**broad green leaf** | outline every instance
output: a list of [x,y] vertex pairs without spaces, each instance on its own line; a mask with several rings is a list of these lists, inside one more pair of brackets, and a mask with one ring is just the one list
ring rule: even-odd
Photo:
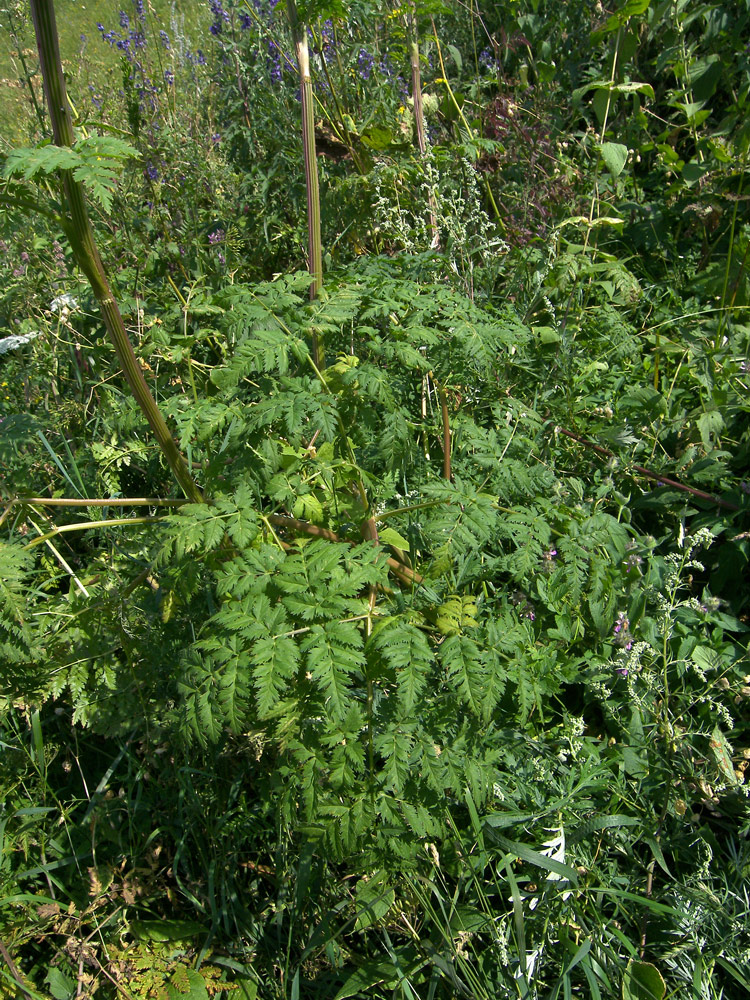
[[395,902],[395,892],[388,882],[385,871],[379,871],[370,876],[365,876],[356,883],[355,892],[357,912],[355,930],[362,930],[372,926],[380,921],[388,912]]
[[663,1000],[666,992],[666,985],[660,972],[653,964],[631,959],[624,974],[622,986],[622,1000]]
[[57,1000],[71,1000],[76,994],[76,982],[62,972],[59,968],[53,966],[49,968],[44,981],[48,984],[51,995]]
[[450,53],[455,63],[459,73],[460,74],[462,70],[463,62],[459,49],[455,45],[448,43],[446,47]]
[[724,418],[718,409],[704,412],[698,418],[696,423],[700,433],[702,442],[708,452],[714,447],[711,438],[716,436],[724,429],[725,425]]
[[620,10],[610,17],[606,23],[604,30],[608,32],[614,31],[621,27],[632,17],[644,13],[650,7],[650,0],[626,0],[626,2]]
[[690,654],[693,661],[702,671],[715,671],[721,669],[724,661],[720,653],[712,647],[704,645],[697,645]]
[[184,941],[193,939],[207,933],[206,927],[196,921],[173,919],[147,921],[135,920],[129,922],[129,928],[132,934],[140,940],[159,942]]
[[609,171],[613,178],[617,178],[621,173],[627,161],[629,151],[627,146],[620,143],[610,142],[606,142],[601,145],[601,155]]
[[410,544],[408,540],[397,531],[391,527],[386,527],[378,530],[378,536],[381,543],[393,546],[402,550],[408,552],[410,548]]
[[544,345],[550,345],[560,343],[560,336],[559,331],[552,327],[548,326],[536,326],[531,328],[535,335],[539,337],[540,343]]

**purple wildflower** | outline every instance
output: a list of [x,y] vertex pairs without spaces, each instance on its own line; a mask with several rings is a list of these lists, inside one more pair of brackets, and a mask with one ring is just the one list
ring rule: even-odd
[[393,68],[387,55],[378,62],[378,72],[385,78],[389,80],[393,78],[394,74]]
[[209,244],[214,245],[223,241],[225,237],[225,231],[222,229],[218,229],[208,235]]
[[205,54],[199,49],[196,53],[196,61],[198,65],[205,65],[206,61]]
[[335,36],[332,21],[329,19],[324,22],[321,29],[322,47],[323,53],[326,58],[331,57],[335,52]]
[[168,50],[170,49],[170,40],[167,32],[163,29],[159,31],[159,36],[164,48]]
[[159,177],[159,173],[157,168],[153,163],[149,161],[146,167],[145,171],[145,175],[148,180],[153,181],[157,181]]
[[221,140],[221,135],[218,133],[214,133],[216,134],[212,134],[211,139],[212,143],[215,145],[219,144]]
[[164,71],[164,80],[168,86],[172,86],[174,83],[174,76],[173,72],[168,69]]
[[219,36],[222,32],[224,23],[229,23],[230,17],[228,13],[223,7],[221,0],[210,0],[209,6],[214,18],[209,30],[214,36]]
[[366,49],[362,48],[359,52],[357,59],[357,65],[360,76],[363,80],[367,80],[371,75],[374,64],[374,58]]
[[240,13],[240,28],[243,30],[247,30],[253,26],[253,20],[250,14],[244,13]]
[[120,9],[119,16],[119,22],[122,29],[128,29],[130,24],[130,20],[128,14],[124,11]]
[[632,649],[633,638],[629,630],[629,620],[625,612],[619,612],[613,630],[614,640],[616,645],[627,650]]
[[133,0],[134,5],[137,18],[138,17],[144,17],[144,4],[143,0]]
[[631,553],[627,558],[625,562],[625,569],[626,573],[630,573],[632,570],[636,569],[641,565],[643,561],[641,557],[635,553]]

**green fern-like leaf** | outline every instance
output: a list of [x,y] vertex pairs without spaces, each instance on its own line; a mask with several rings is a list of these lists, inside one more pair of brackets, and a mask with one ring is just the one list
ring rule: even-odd
[[77,140],[71,148],[47,144],[32,148],[16,148],[9,154],[4,167],[5,177],[21,176],[26,181],[62,170],[71,170],[75,180],[83,184],[93,199],[107,212],[111,210],[115,184],[128,159],[141,156],[136,149],[117,137],[104,135],[91,135]]
[[428,678],[435,661],[434,656],[426,637],[422,631],[414,625],[397,616],[379,624],[371,640],[371,644],[389,668],[395,672],[399,702],[404,716],[408,716],[418,704],[427,684]]
[[455,686],[463,701],[474,715],[481,716],[485,692],[485,679],[479,649],[475,641],[466,635],[453,635],[446,639],[439,648],[439,656],[451,684]]
[[309,634],[302,643],[301,647],[310,676],[320,687],[325,698],[326,707],[332,718],[341,719],[347,714],[353,695],[351,688],[351,675],[363,670],[362,638],[358,629],[350,623],[333,621],[320,625],[313,625]]
[[18,665],[28,659],[33,636],[27,605],[27,594],[26,587],[28,575],[33,563],[31,555],[18,546],[0,541],[0,656],[6,663]]

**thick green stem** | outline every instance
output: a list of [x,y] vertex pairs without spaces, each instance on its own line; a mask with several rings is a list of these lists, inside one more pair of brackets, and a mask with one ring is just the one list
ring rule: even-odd
[[[187,497],[193,502],[203,502],[203,497],[188,468],[147,385],[127,334],[123,320],[111,290],[97,247],[86,207],[82,185],[67,170],[62,175],[64,193],[69,215],[65,228],[79,266],[86,276],[98,301],[105,325],[132,393],[149,423],[160,447],[177,481]],[[59,146],[71,147],[75,139],[61,63],[53,0],[31,0],[31,10],[36,36],[44,87],[53,129],[54,142]]]
[[[323,278],[320,202],[314,127],[314,103],[311,78],[306,27],[298,18],[295,0],[287,0],[287,11],[296,50],[300,80],[302,116],[302,132],[307,198],[309,272],[314,279],[310,289],[310,299],[316,298],[322,286]],[[324,365],[323,348],[316,333],[312,335],[312,353],[316,366],[321,369]]]

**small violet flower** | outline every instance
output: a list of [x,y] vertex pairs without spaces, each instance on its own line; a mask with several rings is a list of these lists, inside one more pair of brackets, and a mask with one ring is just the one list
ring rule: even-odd
[[619,612],[613,630],[614,640],[616,645],[627,650],[631,650],[633,643],[633,638],[629,630],[629,620],[625,612]]
[[543,571],[550,574],[554,569],[556,564],[555,561],[558,554],[556,548],[550,548],[544,552],[542,557],[543,561],[542,566]]
[[625,569],[626,573],[630,573],[633,570],[638,568],[643,563],[642,557],[632,552],[625,561]]
[[357,65],[360,76],[363,80],[367,80],[371,75],[374,64],[374,58],[366,49],[362,48],[359,52],[357,59]]

